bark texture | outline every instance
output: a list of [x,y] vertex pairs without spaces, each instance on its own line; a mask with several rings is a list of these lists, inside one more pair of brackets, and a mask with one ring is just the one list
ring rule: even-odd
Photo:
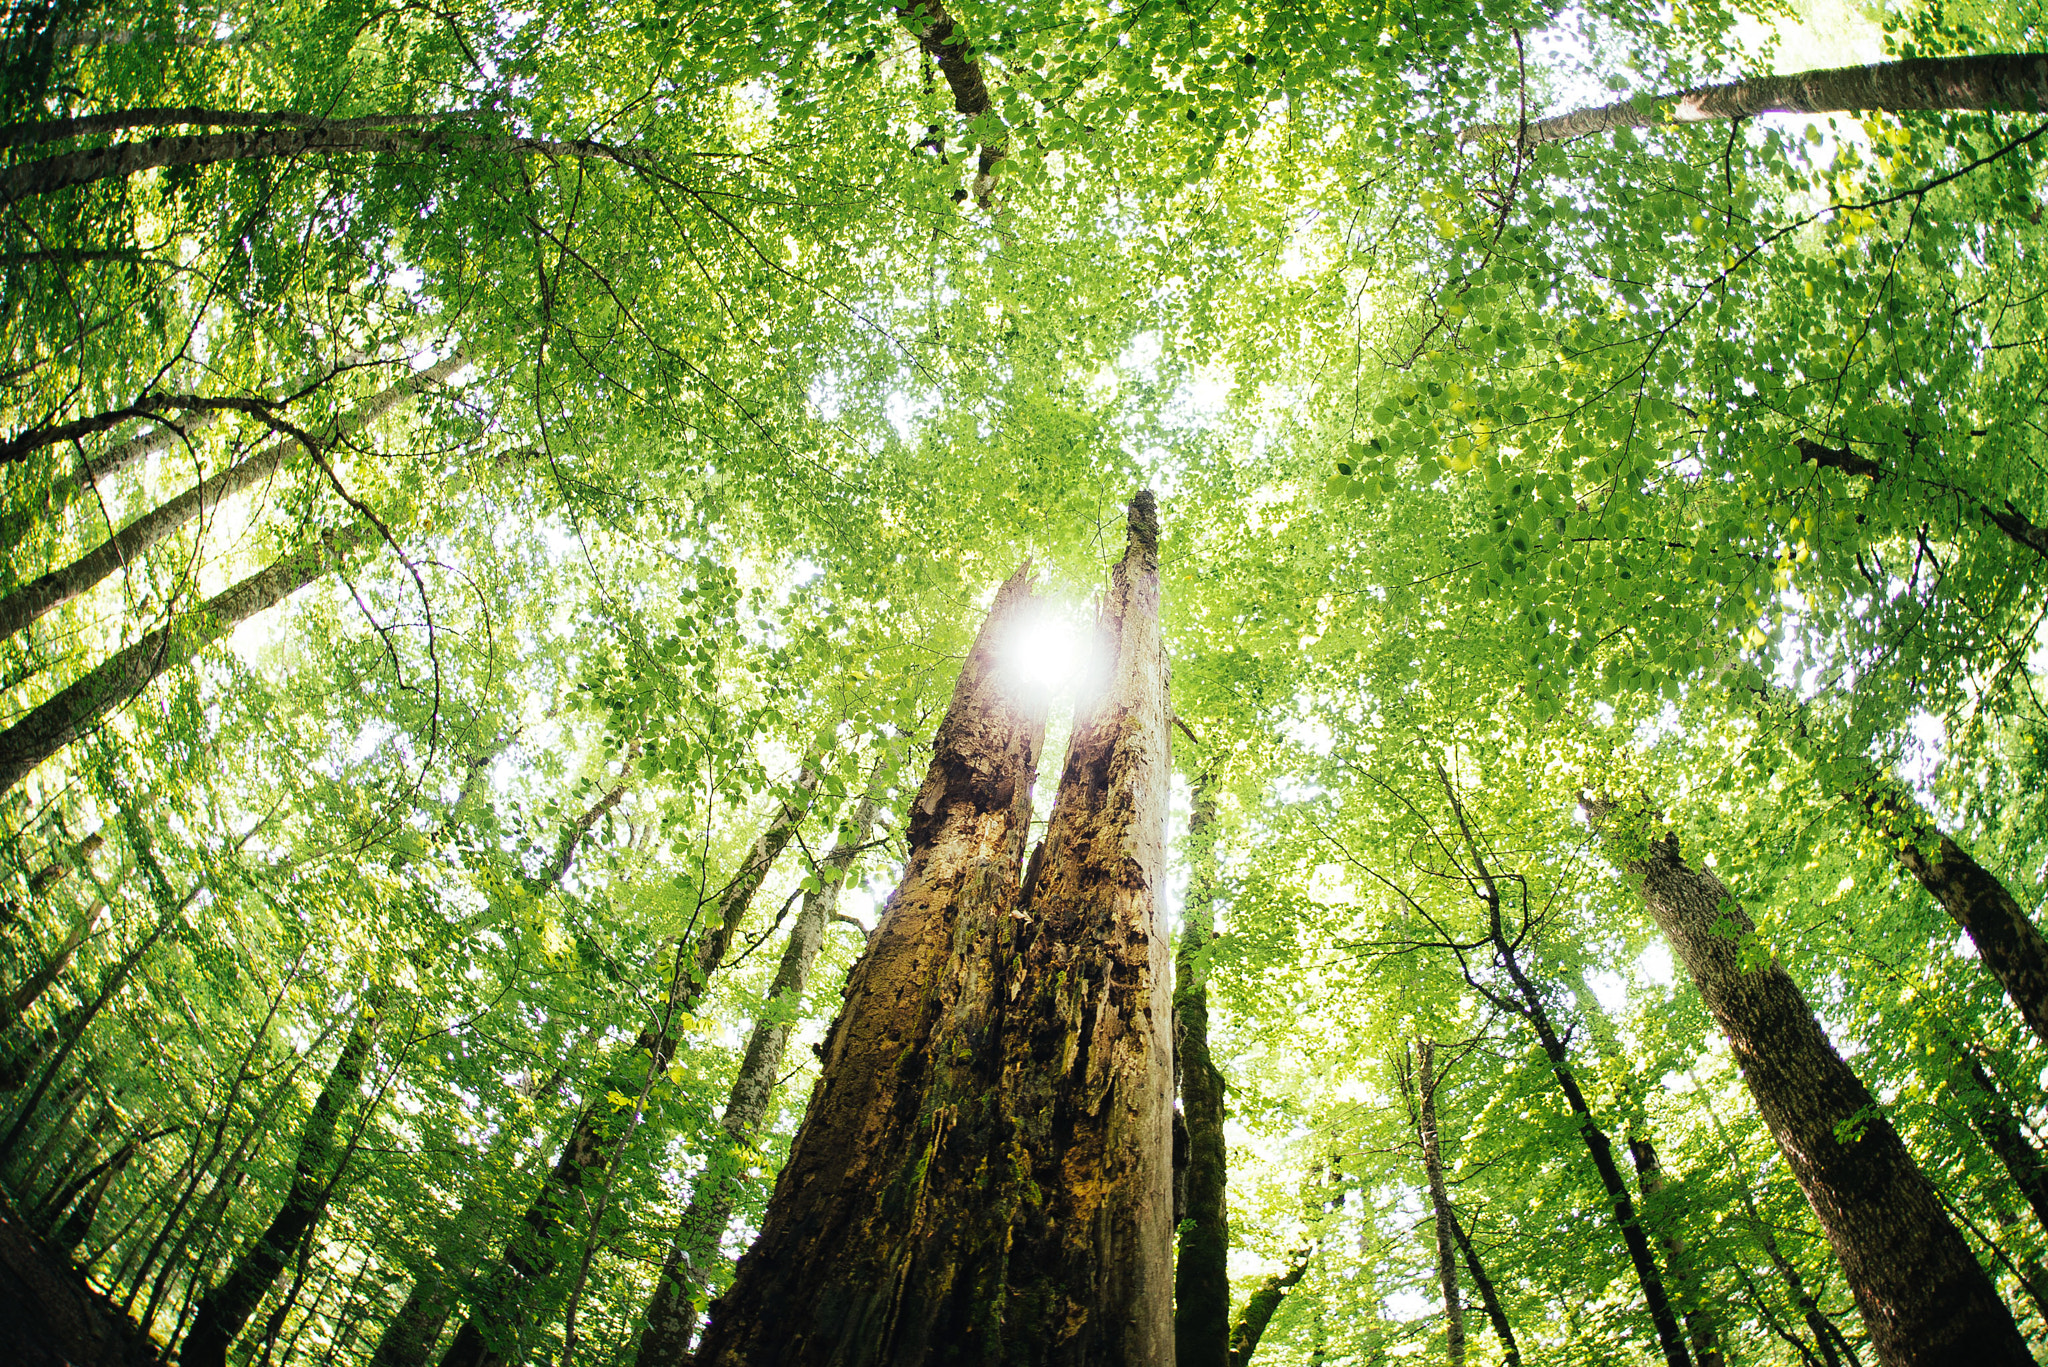
[[[15,634],[46,613],[83,594],[143,554],[190,521],[274,474],[299,446],[297,439],[285,436],[243,459],[210,480],[198,483],[130,523],[74,561],[43,574],[0,599],[0,640]],[[314,438],[322,450],[357,431],[427,385],[440,383],[468,364],[468,358],[459,352],[435,366],[399,381],[328,423]]]
[[616,1052],[578,1115],[561,1152],[487,1286],[479,1293],[441,1361],[442,1367],[493,1367],[522,1357],[530,1331],[558,1308],[565,1290],[555,1277],[561,1243],[585,1203],[584,1188],[601,1176],[633,1129],[636,1107],[614,1105],[608,1094],[641,1097],[651,1075],[669,1065],[677,1046],[676,1022],[697,1009],[770,867],[797,832],[821,776],[808,762],[800,773],[795,794],[756,839],[741,866],[718,897],[712,920],[688,954],[680,948],[662,1016],[642,1029],[630,1049]]
[[144,636],[35,708],[0,734],[0,794],[11,790],[35,768],[138,693],[161,674],[192,658],[199,650],[257,612],[263,611],[325,574],[367,536],[368,528],[359,525],[331,532],[221,592],[188,615]]
[[1082,704],[1048,836],[1021,887],[1019,876],[1044,713],[1000,673],[998,649],[1032,607],[1022,570],[1004,587],[962,671],[909,825],[910,857],[825,1047],[824,1071],[755,1243],[712,1313],[697,1367],[762,1367],[989,1362],[1164,1367],[1171,1355],[1169,948],[1153,914],[1163,855],[1167,781],[1165,671],[1159,636],[1156,511],[1148,493],[1132,502],[1129,547],[1113,578],[1100,626],[1113,665],[1103,695]]
[[336,1151],[335,1132],[342,1112],[359,1090],[378,1020],[375,997],[353,1024],[300,1135],[291,1184],[284,1201],[262,1233],[236,1256],[227,1275],[202,1295],[178,1356],[182,1367],[224,1367],[228,1350],[269,1289],[311,1235],[338,1174],[341,1155]]
[[2048,54],[1990,54],[1974,56],[1927,58],[1810,71],[1709,86],[1589,108],[1529,123],[1524,129],[1507,123],[1465,129],[1461,143],[1504,134],[1523,150],[1619,129],[1737,119],[1775,112],[1818,114],[1861,111],[1988,110],[2040,111],[2048,108]]
[[[947,81],[957,112],[970,118],[989,112],[992,106],[990,94],[969,40],[939,0],[915,0],[910,4],[897,6],[898,15],[918,36],[920,47]],[[1008,153],[998,144],[984,144],[980,149],[973,195],[985,209],[990,203],[996,166]],[[956,192],[956,199],[966,198],[966,192]]]
[[738,1173],[766,1115],[782,1068],[788,1040],[826,929],[835,914],[843,882],[873,830],[881,771],[878,763],[876,777],[823,862],[819,887],[806,893],[720,1121],[728,1146],[697,1180],[669,1248],[655,1293],[650,1299],[637,1359],[638,1367],[686,1367],[698,1321],[698,1297],[736,1203]]
[[1304,1248],[1297,1253],[1294,1261],[1284,1272],[1270,1275],[1250,1296],[1245,1308],[1229,1336],[1229,1367],[1246,1367],[1271,1320],[1291,1289],[1305,1275],[1312,1256],[1312,1248]]
[[1206,986],[1197,955],[1214,932],[1216,807],[1211,779],[1198,781],[1189,828],[1190,879],[1175,962],[1174,1028],[1176,1045],[1175,1068],[1181,1098],[1187,1160],[1181,1169],[1174,1293],[1175,1360],[1178,1367],[1228,1367],[1230,1335],[1229,1236],[1226,1213],[1227,1154],[1224,1138],[1224,1085],[1209,1051]]
[[1999,981],[2027,1025],[2043,1043],[2048,1043],[2048,941],[2004,884],[1938,828],[1918,801],[1891,781],[1870,782],[1856,797],[1865,814],[1887,843],[1895,860],[1945,909],[1976,945],[1981,962]]
[[[1755,927],[1716,876],[1686,865],[1674,833],[1643,846],[1623,849],[1625,866],[1640,883],[1643,897],[1728,1040],[1755,1102],[1832,1244],[1864,1319],[1873,1349],[1887,1367],[2020,1367],[2033,1361],[2009,1311],[1869,1091],[1835,1051],[1793,981],[1776,962],[1744,971],[1741,942]],[[1589,803],[1596,829],[1613,825],[1611,806]]]
[[1456,1269],[1455,1237],[1440,1151],[1435,1096],[1438,1077],[1434,1065],[1434,1042],[1426,1038],[1416,1039],[1417,1097],[1416,1122],[1432,1209],[1438,1276],[1445,1307],[1446,1325],[1446,1359],[1451,1367],[1463,1367],[1465,1356],[1465,1327]]

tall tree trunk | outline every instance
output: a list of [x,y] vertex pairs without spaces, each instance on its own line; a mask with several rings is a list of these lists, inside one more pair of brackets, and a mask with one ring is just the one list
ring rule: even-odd
[[1939,829],[1919,802],[1894,781],[1873,778],[1853,795],[1856,802],[1899,865],[1912,875],[1970,937],[1983,964],[1999,981],[2028,1026],[2043,1043],[2048,1045],[2048,940],[2003,883]]
[[217,594],[188,615],[141,638],[23,716],[0,734],[0,794],[9,791],[43,762],[170,669],[184,663],[236,625],[318,579],[367,536],[367,529],[359,525],[323,534],[321,538]]
[[358,1092],[375,1032],[382,993],[371,995],[342,1047],[300,1135],[291,1184],[283,1202],[264,1231],[238,1254],[225,1278],[208,1289],[201,1299],[179,1352],[181,1367],[223,1367],[229,1348],[276,1279],[311,1235],[339,1172],[334,1132],[342,1112]]
[[711,924],[689,954],[680,944],[661,1018],[643,1028],[629,1050],[617,1052],[581,1110],[559,1156],[488,1286],[481,1292],[441,1360],[441,1367],[490,1367],[519,1358],[525,1336],[559,1306],[561,1289],[551,1284],[558,1261],[554,1248],[564,1223],[579,1207],[586,1182],[601,1175],[632,1130],[635,1107],[617,1107],[607,1098],[613,1091],[629,1097],[641,1095],[650,1075],[667,1066],[676,1047],[675,1021],[696,1011],[768,871],[800,827],[821,773],[807,760],[798,779],[794,801],[786,802],[753,844],[740,869],[718,896]]
[[1023,569],[1003,587],[959,677],[909,829],[910,857],[827,1042],[823,1074],[754,1244],[711,1316],[698,1367],[864,1366],[974,1359],[1162,1367],[1171,1353],[1169,953],[1152,904],[1161,873],[1167,771],[1164,661],[1158,633],[1156,507],[1147,492],[1131,504],[1129,546],[1115,573],[1100,623],[1113,666],[1104,695],[1083,702],[1047,838],[1019,884],[1044,707],[1022,699],[997,664],[1006,640],[1034,608]]
[[1276,1312],[1290,1291],[1306,1273],[1313,1255],[1313,1246],[1298,1251],[1293,1262],[1284,1272],[1269,1275],[1261,1285],[1253,1291],[1229,1338],[1229,1367],[1246,1367]]
[[1462,143],[1505,134],[1523,150],[1619,129],[1738,119],[1769,113],[1823,114],[1864,111],[1973,110],[2048,111],[2048,55],[2035,53],[1911,59],[1758,78],[1614,103],[1531,122],[1524,128],[1502,123],[1471,128],[1459,135]]
[[1959,1363],[2019,1367],[2033,1361],[2008,1309],[1942,1207],[1939,1198],[1866,1088],[1831,1045],[1797,987],[1778,963],[1744,972],[1741,940],[1755,929],[1719,878],[1684,863],[1675,834],[1649,842],[1615,836],[1612,805],[1589,800],[1588,811],[1630,874],[1733,1050],[1753,1098],[1833,1246],[1863,1315],[1873,1349],[1887,1367],[1924,1367]]
[[[1684,1321],[1698,1367],[1723,1367],[1724,1361],[1719,1335],[1705,1290],[1694,1268],[1674,1215],[1667,1215],[1660,1223],[1659,1241],[1665,1250],[1667,1269],[1684,1302]],[[1664,1175],[1654,1145],[1646,1130],[1639,1129],[1627,1139],[1646,1213],[1653,1212],[1665,1189]]]
[[699,1176],[677,1227],[647,1311],[637,1359],[638,1367],[687,1367],[698,1318],[697,1298],[730,1218],[737,1192],[738,1176],[770,1105],[798,1008],[845,879],[872,833],[886,760],[877,762],[871,783],[819,869],[819,886],[806,893],[775,977],[758,1016],[720,1122],[727,1143]]
[[87,910],[78,917],[62,943],[50,955],[44,965],[22,983],[0,1006],[0,1020],[10,1025],[27,1012],[70,963],[76,952],[92,934],[101,916],[107,909],[105,903],[95,898]]
[[2048,1233],[2048,1161],[2028,1138],[2023,1125],[1975,1054],[1962,1047],[1954,1048],[1950,1092],[1960,1100],[1970,1124],[1991,1150],[2027,1201],[2043,1231]]
[[1432,1210],[1438,1276],[1445,1307],[1446,1325],[1446,1359],[1451,1367],[1463,1367],[1465,1356],[1465,1327],[1456,1269],[1455,1237],[1440,1151],[1435,1098],[1435,1091],[1439,1078],[1434,1069],[1434,1042],[1425,1037],[1416,1039],[1417,1080],[1416,1123]]
[[[47,572],[0,599],[0,641],[21,630],[46,613],[84,593],[141,556],[183,525],[275,473],[301,445],[296,438],[286,437],[272,442],[211,478],[196,484],[135,520],[70,563]],[[323,450],[356,432],[427,385],[440,383],[470,363],[467,356],[458,352],[435,366],[404,378],[327,423],[314,439]]]
[[1174,1021],[1178,1078],[1188,1158],[1182,1176],[1174,1291],[1175,1367],[1228,1367],[1230,1347],[1229,1237],[1226,1202],[1227,1152],[1224,1137],[1224,1083],[1209,1051],[1206,982],[1198,955],[1213,933],[1217,891],[1216,806],[1212,777],[1198,777],[1189,830],[1189,883],[1175,958]]
[[1519,1347],[1496,1286],[1486,1271],[1472,1240],[1453,1210],[1447,1210],[1449,1227],[1457,1242],[1467,1269],[1478,1291],[1490,1324],[1502,1346],[1504,1367],[1521,1367]]
[[[302,156],[307,153],[374,153],[443,156],[471,153],[630,161],[630,151],[587,140],[552,140],[446,129],[428,130],[391,126],[392,119],[326,119],[306,114],[216,112],[180,121],[228,127],[264,124],[249,131],[153,137],[24,161],[0,171],[0,207],[111,178],[123,178],[151,169]],[[0,459],[9,458],[5,445],[0,443]]]

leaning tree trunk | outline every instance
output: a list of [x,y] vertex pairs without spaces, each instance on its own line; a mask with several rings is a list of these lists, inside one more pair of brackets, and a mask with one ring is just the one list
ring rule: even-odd
[[179,1351],[180,1367],[223,1367],[229,1348],[274,1282],[312,1233],[339,1172],[334,1133],[342,1112],[359,1090],[375,1031],[381,994],[370,996],[341,1049],[301,1133],[291,1183],[284,1200],[263,1232],[236,1256],[226,1277],[203,1293]]
[[1306,1273],[1313,1254],[1313,1247],[1305,1247],[1296,1253],[1294,1260],[1284,1272],[1269,1275],[1251,1294],[1228,1339],[1229,1367],[1246,1367],[1277,1310],[1291,1290]]
[[184,663],[235,626],[321,577],[367,536],[367,529],[359,525],[323,534],[321,538],[217,594],[187,616],[144,636],[26,714],[0,734],[0,795],[11,790],[35,768],[170,669]]
[[697,1367],[865,1367],[970,1360],[1164,1367],[1171,1354],[1169,954],[1153,903],[1162,870],[1167,782],[1165,665],[1159,637],[1156,508],[1148,492],[1131,503],[1129,544],[1100,619],[1112,667],[1105,693],[1082,704],[1049,832],[1021,885],[1018,876],[1045,713],[1022,699],[997,664],[1007,638],[1035,607],[1021,569],[1002,589],[959,677],[909,829],[911,860],[847,989],[847,1004],[828,1038],[822,1075],[753,1247],[711,1315]]
[[1434,1042],[1425,1037],[1416,1039],[1417,1060],[1417,1099],[1416,1122],[1432,1210],[1438,1275],[1446,1313],[1446,1359],[1451,1367],[1463,1367],[1465,1356],[1465,1327],[1456,1269],[1455,1237],[1451,1228],[1452,1218],[1441,1158],[1434,1092],[1440,1079],[1434,1068]]
[[[1685,1302],[1682,1314],[1698,1367],[1722,1367],[1725,1361],[1706,1289],[1693,1266],[1687,1246],[1676,1226],[1675,1213],[1666,1214],[1658,1238],[1665,1252],[1667,1270]],[[1627,1141],[1647,1214],[1652,1211],[1665,1190],[1663,1172],[1653,1142],[1645,1129],[1629,1135]]]
[[2042,1229],[2048,1232],[2048,1160],[2031,1142],[2019,1117],[2011,1109],[1979,1059],[1966,1048],[1958,1046],[1953,1060],[1950,1093],[1959,1099],[1971,1125],[2000,1162],[2033,1211]]
[[[1828,1236],[1863,1315],[1872,1346],[1886,1367],[2023,1366],[2033,1362],[2009,1310],[1949,1219],[1936,1193],[1863,1083],[1834,1050],[1796,985],[1778,963],[1744,971],[1742,942],[1755,928],[1718,877],[1685,864],[1674,833],[1658,840],[1623,844],[1620,857],[1732,1048],[1756,1104]],[[1613,825],[1611,804],[1589,802],[1596,830]]]
[[2026,1024],[2043,1043],[2048,1045],[2048,940],[2003,883],[1939,829],[1919,802],[1893,782],[1874,779],[1855,794],[1855,800],[1900,866],[1911,874],[1970,937],[1984,966],[1998,979]]
[[713,921],[689,955],[680,946],[661,1018],[642,1029],[629,1050],[614,1053],[608,1073],[594,1086],[560,1154],[491,1281],[478,1297],[441,1360],[441,1367],[493,1367],[519,1358],[527,1333],[560,1305],[561,1288],[551,1284],[557,1261],[554,1248],[564,1222],[582,1207],[585,1183],[600,1177],[633,1128],[635,1107],[616,1107],[607,1097],[613,1091],[629,1097],[642,1096],[650,1074],[668,1066],[677,1045],[675,1022],[696,1011],[769,869],[799,828],[821,775],[812,762],[805,762],[793,801],[786,802],[753,844],[744,863],[718,897]]
[[1227,1154],[1224,1137],[1224,1083],[1209,1051],[1206,982],[1198,955],[1213,933],[1217,874],[1214,779],[1206,775],[1198,779],[1189,830],[1190,879],[1175,958],[1174,1020],[1177,1070],[1187,1144],[1187,1161],[1183,1172],[1174,1291],[1175,1367],[1228,1367],[1230,1336],[1229,1237],[1226,1209]]
[[1766,113],[1824,114],[1865,111],[2000,110],[2036,112],[2048,109],[2048,54],[2034,53],[1912,59],[1759,78],[1614,103],[1528,123],[1525,127],[1501,123],[1470,128],[1459,135],[1461,143],[1505,135],[1522,150],[1618,129],[1739,119]]
[[[296,438],[284,436],[212,477],[196,484],[132,522],[72,562],[49,571],[0,598],[0,640],[15,634],[43,615],[86,592],[145,553],[188,522],[274,474],[301,445]],[[440,383],[470,363],[468,357],[459,351],[435,366],[404,378],[331,420],[313,438],[321,450],[359,430],[428,384]]]
[[819,885],[805,894],[781,961],[751,1035],[720,1123],[726,1143],[695,1182],[648,1306],[637,1359],[638,1367],[687,1367],[698,1320],[697,1298],[731,1214],[737,1193],[737,1179],[772,1099],[798,1008],[845,879],[871,835],[885,763],[878,760],[871,784],[819,870]]
[[1451,1232],[1456,1240],[1468,1271],[1480,1295],[1483,1307],[1502,1347],[1504,1367],[1521,1367],[1519,1348],[1496,1285],[1486,1271],[1472,1240],[1453,1210],[1447,1210]]

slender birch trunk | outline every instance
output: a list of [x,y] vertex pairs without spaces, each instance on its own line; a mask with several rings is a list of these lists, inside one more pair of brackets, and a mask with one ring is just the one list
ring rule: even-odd
[[1471,1237],[1452,1209],[1447,1209],[1451,1231],[1459,1247],[1463,1260],[1477,1290],[1489,1322],[1502,1346],[1504,1367],[1522,1367],[1519,1347],[1495,1284],[1486,1271]]
[[558,1261],[553,1250],[560,1227],[580,1208],[585,1184],[603,1173],[635,1124],[634,1107],[617,1107],[607,1098],[612,1091],[630,1097],[641,1095],[650,1074],[668,1066],[677,1044],[674,1023],[698,1007],[769,869],[798,830],[821,775],[809,761],[799,776],[795,800],[784,805],[754,843],[741,867],[718,898],[711,923],[689,955],[681,945],[660,1019],[642,1028],[631,1049],[615,1054],[583,1107],[558,1158],[525,1216],[490,1284],[479,1295],[441,1360],[441,1367],[493,1367],[518,1359],[533,1328],[559,1308],[562,1289],[550,1283]]
[[1775,961],[1762,969],[1743,971],[1740,938],[1753,934],[1754,926],[1716,876],[1685,864],[1674,834],[1647,843],[1615,838],[1612,805],[1589,799],[1588,811],[1631,876],[1732,1048],[1751,1094],[1827,1235],[1858,1303],[1874,1350],[1885,1367],[1926,1367],[1967,1362],[1985,1367],[2023,1367],[2033,1361],[2012,1316],[1870,1092],[1834,1050],[1796,985]]
[[1446,1321],[1446,1359],[1451,1367],[1463,1367],[1465,1356],[1465,1327],[1456,1269],[1455,1237],[1440,1151],[1435,1099],[1435,1092],[1439,1078],[1434,1069],[1434,1042],[1425,1037],[1415,1040],[1417,1063],[1417,1098],[1416,1123],[1432,1210],[1438,1276],[1444,1301]]
[[345,1155],[336,1152],[335,1131],[342,1112],[359,1091],[378,1020],[381,992],[367,1001],[342,1047],[301,1132],[290,1186],[283,1202],[264,1231],[238,1254],[226,1276],[203,1294],[178,1354],[182,1367],[224,1367],[228,1350],[268,1291],[313,1232]]
[[1198,778],[1189,829],[1189,884],[1175,957],[1174,1027],[1176,1064],[1188,1158],[1182,1174],[1174,1294],[1175,1367],[1228,1367],[1230,1348],[1229,1236],[1226,1205],[1227,1153],[1224,1138],[1224,1083],[1209,1051],[1206,982],[1198,955],[1213,934],[1217,890],[1216,805],[1212,778]]
[[[144,554],[188,522],[274,474],[301,445],[288,436],[272,442],[208,480],[200,482],[133,521],[112,536],[68,564],[49,571],[0,598],[0,641],[20,631],[43,615],[85,593]],[[322,450],[358,431],[427,385],[440,383],[470,363],[460,351],[435,366],[404,378],[327,423],[314,438]]]
[[332,531],[225,590],[176,621],[144,636],[35,708],[0,734],[0,794],[11,790],[33,770],[169,670],[189,660],[206,645],[228,633],[235,626],[323,576],[369,535],[364,526]]
[[1619,129],[1738,119],[1766,113],[1826,114],[1864,111],[1995,110],[2034,112],[2048,110],[2048,54],[2031,53],[1912,59],[1759,78],[1612,103],[1532,122],[1525,126],[1494,124],[1465,129],[1458,141],[1467,143],[1504,135],[1523,150]]
[[638,1367],[687,1367],[698,1320],[697,1297],[711,1267],[737,1196],[738,1173],[768,1111],[799,1005],[845,879],[872,833],[885,761],[878,761],[871,784],[819,869],[820,885],[806,894],[777,971],[751,1035],[720,1123],[727,1144],[698,1178],[673,1237],[655,1291],[647,1307],[637,1360]]

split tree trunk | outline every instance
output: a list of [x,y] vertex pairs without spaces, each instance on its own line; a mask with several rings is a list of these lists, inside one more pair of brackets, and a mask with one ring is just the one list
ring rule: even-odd
[[727,1144],[724,1153],[714,1155],[695,1185],[668,1252],[656,1290],[649,1302],[637,1360],[638,1367],[687,1367],[698,1320],[697,1297],[729,1221],[737,1193],[737,1179],[772,1099],[798,1009],[845,879],[872,832],[884,765],[878,760],[871,785],[820,867],[820,885],[805,895],[776,974],[755,1025],[720,1122]]
[[194,1318],[179,1350],[180,1367],[224,1367],[228,1350],[269,1289],[311,1235],[325,1207],[327,1195],[339,1174],[334,1132],[343,1111],[358,1092],[376,1028],[381,994],[372,994],[343,1045],[302,1130],[287,1196],[264,1231],[236,1256],[227,1275],[200,1298]]
[[1766,77],[1613,103],[1532,122],[1522,129],[1507,123],[1465,129],[1458,140],[1471,143],[1492,135],[1507,135],[1523,150],[1619,129],[1738,119],[1773,112],[1819,114],[1865,111],[2002,110],[2033,112],[2048,110],[2048,54],[1990,54],[1973,56],[1913,59]]
[[1502,1346],[1504,1367],[1522,1367],[1519,1347],[1495,1284],[1487,1273],[1470,1236],[1458,1219],[1454,1210],[1447,1210],[1451,1231],[1457,1242],[1468,1271],[1478,1291],[1490,1324]]
[[[1759,970],[1742,970],[1740,937],[1753,933],[1753,925],[1717,877],[1686,865],[1674,834],[1623,855],[1649,907],[1729,1042],[1761,1114],[1828,1236],[1863,1315],[1873,1348],[1886,1367],[1931,1367],[1968,1363],[1976,1367],[2022,1367],[2033,1362],[2011,1314],[1941,1206],[1940,1200],[1863,1083],[1835,1052],[1796,985],[1776,961]],[[1609,825],[1610,805],[1589,803],[1596,829]]]
[[783,805],[718,898],[715,916],[690,955],[678,950],[679,966],[669,982],[668,1001],[659,1020],[643,1028],[630,1049],[615,1053],[604,1076],[596,1082],[539,1194],[523,1217],[524,1229],[514,1236],[491,1284],[483,1290],[442,1358],[440,1367],[494,1367],[520,1358],[526,1335],[558,1307],[563,1288],[549,1284],[558,1262],[554,1248],[565,1222],[579,1209],[585,1182],[600,1177],[633,1128],[635,1107],[614,1107],[608,1093],[640,1097],[651,1073],[667,1067],[678,1044],[673,1022],[696,1011],[771,865],[795,835],[821,776],[808,762],[798,778],[796,800]]
[[1916,799],[1889,780],[1872,780],[1854,798],[1897,860],[1969,935],[1983,964],[2000,982],[2027,1025],[2044,1044],[2048,1044],[2048,941],[2004,884],[1938,828]]
[[1170,1183],[1170,957],[1153,905],[1162,872],[1167,781],[1165,667],[1159,636],[1156,507],[1147,492],[1131,504],[1129,547],[1114,576],[1100,626],[1113,664],[1105,694],[1082,705],[1048,836],[1021,888],[1018,877],[1045,714],[1001,674],[999,653],[1034,605],[1022,570],[1003,587],[961,673],[909,826],[910,862],[847,989],[847,1004],[828,1038],[823,1073],[754,1245],[711,1315],[697,1367],[901,1367],[964,1360],[1164,1367],[1172,1355]]
[[[67,565],[53,569],[0,598],[0,641],[9,637],[48,612],[81,595],[138,558],[189,521],[275,473],[292,453],[302,448],[296,439],[284,436],[209,479],[202,481],[132,522]],[[444,381],[470,362],[460,351],[432,368],[406,377],[332,420],[315,437],[322,450],[359,430],[426,385]]]
[[369,535],[366,527],[359,525],[331,532],[217,594],[190,614],[144,636],[26,714],[0,734],[0,794],[11,790],[38,766],[167,671],[183,663],[244,620],[272,606],[325,574]]
[[1226,1208],[1227,1153],[1224,1138],[1224,1083],[1209,1051],[1206,982],[1197,957],[1213,933],[1217,890],[1216,807],[1212,777],[1197,779],[1189,833],[1190,878],[1175,959],[1174,1022],[1178,1079],[1188,1158],[1182,1175],[1174,1290],[1175,1367],[1229,1367],[1230,1335],[1229,1237]]
[[1434,1068],[1434,1042],[1426,1038],[1416,1039],[1418,1083],[1416,1122],[1432,1209],[1438,1275],[1446,1313],[1446,1359],[1451,1367],[1463,1367],[1465,1356],[1465,1326],[1456,1270],[1455,1236],[1452,1231],[1452,1219],[1441,1159],[1434,1091],[1439,1080]]

